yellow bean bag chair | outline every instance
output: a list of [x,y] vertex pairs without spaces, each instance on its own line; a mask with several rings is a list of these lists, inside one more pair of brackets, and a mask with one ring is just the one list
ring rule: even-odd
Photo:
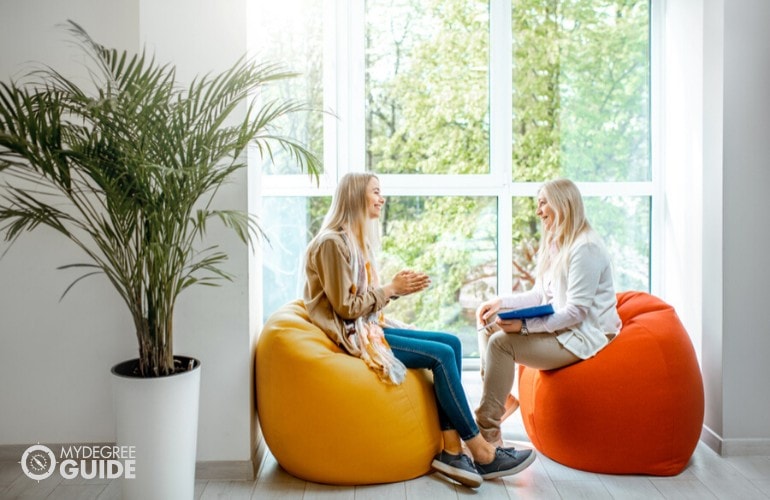
[[359,359],[344,352],[309,320],[303,302],[299,300],[285,305],[269,318],[258,340],[256,355],[256,386],[258,418],[268,447],[280,465],[292,475],[313,482],[342,485],[353,485],[398,482],[414,478],[429,472],[432,459],[441,449],[442,444],[431,374],[426,370],[409,370],[405,381],[399,387],[384,383]]

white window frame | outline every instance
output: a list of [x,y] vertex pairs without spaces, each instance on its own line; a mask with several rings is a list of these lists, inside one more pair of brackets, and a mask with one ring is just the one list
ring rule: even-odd
[[[339,178],[348,172],[365,170],[365,21],[365,2],[360,0],[324,0],[324,109],[333,111],[324,117],[324,173],[317,184],[305,174],[287,175],[266,175],[256,172],[260,194],[272,196],[331,196]],[[474,175],[405,175],[379,174],[385,196],[479,196],[496,197],[498,201],[498,238],[501,243],[511,241],[512,198],[535,196],[540,182],[516,182],[512,177],[511,137],[512,133],[510,84],[512,80],[511,57],[511,0],[490,0],[490,173]],[[650,105],[651,180],[643,182],[577,182],[583,196],[618,196],[649,197],[651,201],[650,256],[650,286],[652,294],[659,294],[661,285],[663,222],[663,204],[660,160],[661,114],[659,110],[661,91],[662,9],[664,0],[650,0],[650,56],[651,60]],[[510,245],[498,244],[498,290],[510,290],[512,285],[512,249]]]

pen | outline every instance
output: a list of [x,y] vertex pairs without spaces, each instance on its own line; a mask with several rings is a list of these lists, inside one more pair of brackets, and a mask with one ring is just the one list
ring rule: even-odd
[[487,330],[488,330],[488,328],[496,324],[496,319],[482,326],[477,329],[477,332],[481,332]]

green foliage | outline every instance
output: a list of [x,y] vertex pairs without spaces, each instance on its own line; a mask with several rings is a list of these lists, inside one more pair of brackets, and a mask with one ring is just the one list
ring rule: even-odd
[[[420,269],[432,277],[432,286],[425,292],[405,297],[389,306],[389,314],[427,329],[445,330],[449,328],[458,331],[468,330],[468,316],[461,303],[489,292],[484,279],[496,277],[496,269],[485,268],[485,264],[496,261],[496,204],[494,198],[478,197],[432,197],[428,198],[392,197],[388,201],[381,259],[382,272],[386,277],[403,268]],[[471,297],[460,297],[463,292]]]
[[173,372],[173,313],[178,294],[192,285],[213,285],[231,277],[221,268],[228,255],[215,244],[199,249],[212,218],[232,229],[245,242],[251,242],[261,231],[254,218],[242,212],[214,208],[211,204],[219,188],[245,165],[245,148],[252,143],[264,157],[271,158],[274,151],[285,151],[301,169],[316,175],[320,163],[314,154],[296,140],[278,134],[274,126],[282,117],[306,109],[303,104],[286,99],[257,103],[249,97],[259,88],[295,76],[274,65],[241,60],[222,73],[198,78],[183,89],[177,84],[174,66],[158,64],[143,53],[134,55],[109,49],[95,42],[80,26],[70,21],[67,27],[91,61],[92,89],[84,89],[51,68],[30,74],[30,81],[23,85],[13,82],[0,84],[0,172],[4,181],[0,194],[0,231],[9,242],[41,225],[51,227],[76,244],[89,259],[63,267],[82,269],[85,273],[72,284],[94,274],[103,274],[110,280],[132,314],[138,340],[142,376],[162,376]]
[[649,5],[646,0],[604,0],[600,2],[589,0],[562,1],[562,29],[567,35],[561,51],[562,104],[560,113],[563,174],[574,179],[589,181],[644,181],[650,179],[649,128]]
[[[519,0],[513,2],[512,12],[513,48],[513,80],[512,84],[513,122],[512,126],[514,136],[512,157],[513,177],[515,182],[541,181],[552,178],[558,174],[560,161],[560,143],[559,118],[560,104],[559,79],[561,37],[556,12],[559,2],[539,0]],[[519,216],[514,222],[514,227],[528,224],[527,216]]]
[[[486,1],[413,0],[393,6],[376,3],[368,4],[367,45],[367,132],[368,138],[367,169],[381,173],[463,174],[488,172],[489,138],[488,111],[488,9]],[[391,23],[382,23],[387,18],[393,19]]]
[[[319,156],[323,157],[323,132],[324,114],[315,111],[323,108],[324,25],[318,21],[324,18],[323,2],[311,1],[296,2],[260,2],[260,15],[252,27],[256,49],[268,60],[279,57],[284,64],[297,70],[297,78],[285,79],[273,83],[269,88],[261,89],[262,94],[274,99],[285,100],[298,99],[311,105],[311,109],[302,110],[276,122],[287,135],[301,141]],[[298,174],[302,171],[299,165],[281,151],[272,159],[267,158],[261,168],[265,174]],[[319,164],[319,173],[324,171]]]
[[[564,175],[576,181],[640,181],[649,180],[649,5],[647,0],[512,0],[512,177],[515,182],[540,182]],[[371,0],[367,2],[366,100],[367,170],[390,174],[483,174],[489,172],[489,2],[478,0]],[[385,257],[390,266],[414,266],[434,275],[434,287],[422,296],[399,301],[390,308],[423,327],[468,329],[468,312],[458,305],[458,298],[465,295],[486,296],[497,291],[478,279],[497,270],[496,221],[479,218],[493,203],[486,198],[390,198],[383,224]],[[625,225],[629,214],[643,217],[650,212],[641,204],[628,201],[594,204],[591,215],[616,254],[628,254],[635,273],[648,270],[649,241]],[[532,199],[513,199],[512,242],[514,250],[513,290],[531,287],[540,228]],[[482,239],[468,229],[484,225]],[[643,285],[636,275],[628,284]]]

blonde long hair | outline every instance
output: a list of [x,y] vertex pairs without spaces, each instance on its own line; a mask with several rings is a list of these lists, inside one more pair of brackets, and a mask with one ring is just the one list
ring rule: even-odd
[[[579,236],[591,230],[591,226],[586,218],[582,196],[576,185],[570,180],[561,178],[549,181],[542,185],[539,192],[546,200],[555,213],[555,219],[550,231],[543,229],[537,267],[537,275],[543,285],[545,276],[550,270],[552,277],[562,276],[566,278],[569,272],[568,265],[569,250]],[[554,256],[552,249],[555,245],[556,251]]]
[[359,247],[369,259],[374,257],[366,254],[377,247],[378,239],[377,220],[370,221],[367,215],[367,189],[370,181],[378,177],[371,173],[348,173],[341,178],[336,190],[329,210],[324,218],[319,235],[329,231],[337,232],[342,231],[358,243]]

